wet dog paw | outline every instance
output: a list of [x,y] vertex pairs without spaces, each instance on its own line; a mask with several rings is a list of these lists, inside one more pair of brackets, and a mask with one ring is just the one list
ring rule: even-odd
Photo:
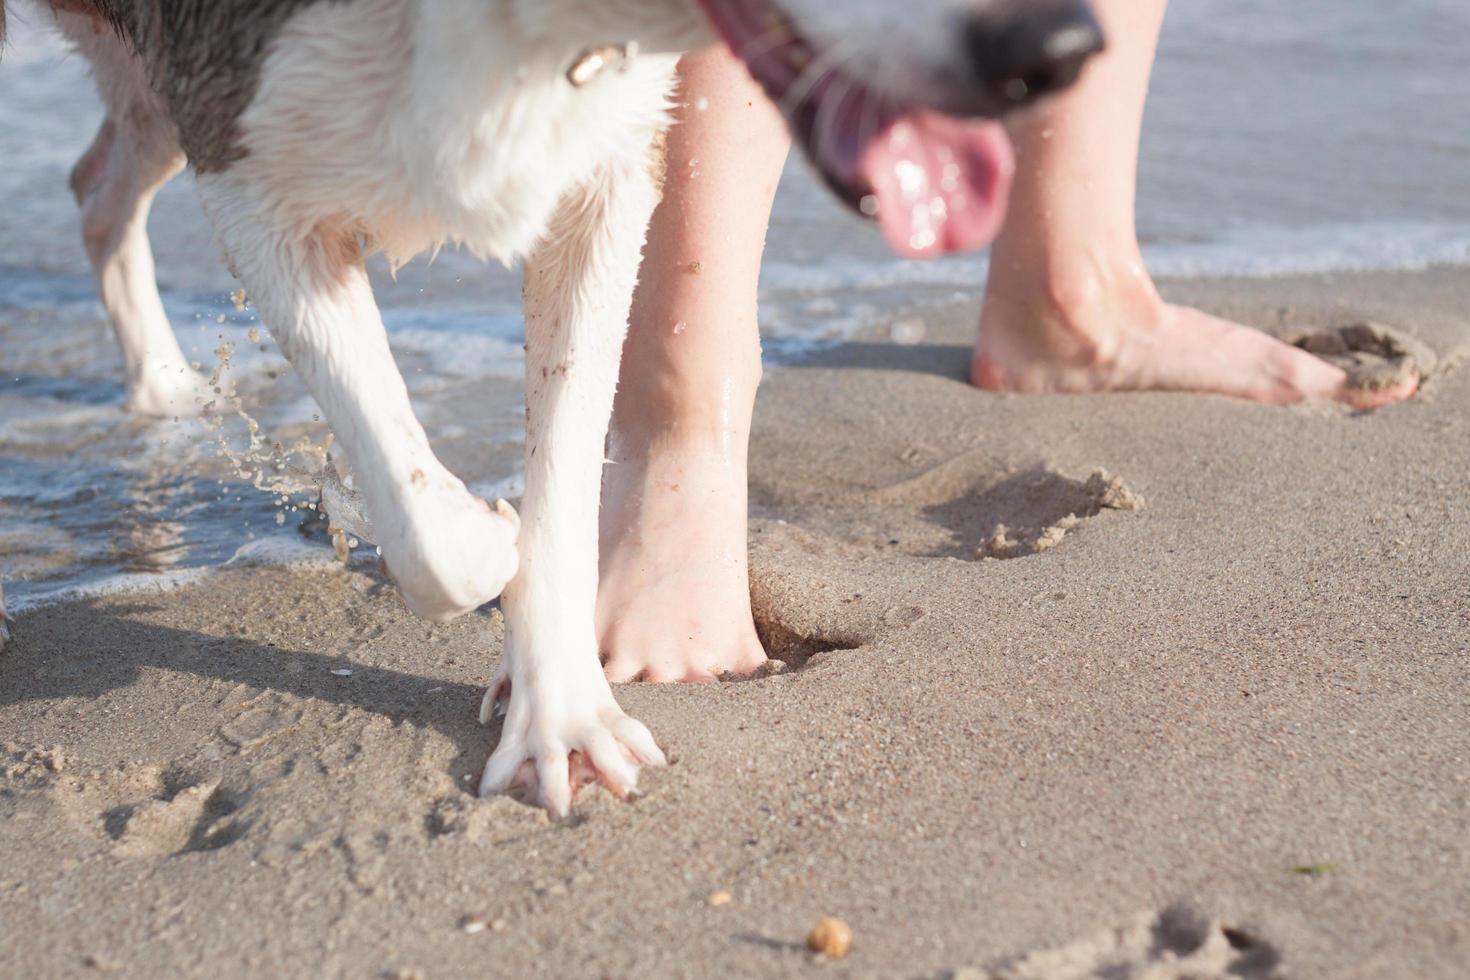
[[[640,767],[659,767],[666,764],[665,756],[643,724],[625,714],[614,700],[599,670],[584,691],[574,684],[554,685],[554,690],[521,677],[509,688],[506,716],[499,743],[487,762],[478,792],[482,798],[505,792],[545,809],[557,818],[567,816],[576,793],[583,787],[597,782],[618,798],[627,798],[637,787]],[[492,685],[481,711],[482,722],[490,720],[500,685]]]
[[416,615],[434,622],[448,621],[473,610],[499,596],[515,574],[518,566],[517,538],[521,521],[513,508],[502,499],[492,504],[466,494],[465,499],[446,504],[436,516],[420,525],[420,531],[383,544],[384,559],[407,604]]

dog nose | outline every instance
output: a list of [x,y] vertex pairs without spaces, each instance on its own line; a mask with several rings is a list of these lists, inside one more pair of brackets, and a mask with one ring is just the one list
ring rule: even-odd
[[1088,59],[1105,49],[1103,33],[1089,6],[1081,0],[1022,0],[986,9],[969,19],[966,27],[968,51],[981,81],[1007,109],[1017,108],[1073,84]]

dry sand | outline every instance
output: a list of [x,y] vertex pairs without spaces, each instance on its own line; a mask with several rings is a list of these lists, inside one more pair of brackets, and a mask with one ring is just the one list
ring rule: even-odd
[[[1414,403],[1359,417],[1326,405],[1281,409],[1181,394],[1032,398],[985,395],[962,384],[972,309],[939,311],[919,347],[857,342],[767,378],[752,459],[754,596],[772,650],[803,668],[763,680],[702,687],[623,687],[618,696],[678,758],[633,806],[590,795],[563,826],[509,800],[477,801],[468,794],[491,741],[474,719],[502,634],[491,613],[436,628],[417,621],[366,571],[231,570],[174,594],[119,596],[26,613],[0,665],[0,974],[7,976],[563,976],[1203,977],[1464,978],[1470,970],[1470,274],[1435,273],[1174,285],[1172,295],[1282,331],[1372,317],[1401,327],[1436,351],[1439,371]],[[820,964],[801,944],[823,915],[844,918],[856,936],[846,960]],[[1087,479],[1101,469],[1147,507],[1105,508]],[[1012,560],[990,559],[1002,524]]]

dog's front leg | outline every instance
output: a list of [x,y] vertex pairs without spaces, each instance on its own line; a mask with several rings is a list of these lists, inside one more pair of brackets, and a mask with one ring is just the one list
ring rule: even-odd
[[427,619],[445,620],[468,611],[497,596],[515,572],[518,520],[507,503],[492,506],[474,495],[437,460],[411,407],[408,392],[393,358],[352,229],[298,218],[255,183],[225,175],[205,175],[198,180],[199,194],[239,277],[257,304],[263,320],[323,410],[364,492],[383,555],[410,609]]
[[564,202],[546,240],[526,266],[527,397],[526,492],[522,502],[521,567],[501,600],[508,627],[504,657],[481,712],[487,722],[497,699],[508,692],[509,705],[500,743],[488,762],[480,788],[483,796],[517,787],[558,816],[566,814],[578,785],[596,779],[620,797],[634,788],[639,765],[664,765],[664,756],[644,726],[619,709],[601,667],[594,625],[598,572],[598,513],[605,442],[642,244],[658,193],[647,164],[641,161],[607,172]]

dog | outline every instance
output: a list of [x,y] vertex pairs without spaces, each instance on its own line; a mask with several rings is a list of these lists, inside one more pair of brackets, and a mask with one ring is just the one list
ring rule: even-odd
[[[679,53],[724,40],[784,113],[799,146],[843,203],[873,217],[900,254],[925,255],[983,245],[999,228],[1012,160],[998,116],[1069,84],[1104,41],[1083,0],[490,0],[38,0],[40,7],[91,63],[108,114],[71,177],[98,289],[124,355],[128,410],[173,415],[192,406],[196,384],[160,305],[145,225],[152,195],[188,164],[228,263],[280,347],[322,408],[371,511],[378,546],[410,610],[433,621],[449,620],[500,596],[508,638],[481,710],[483,722],[504,702],[505,726],[478,788],[483,796],[514,788],[558,816],[567,813],[578,785],[596,779],[619,797],[634,791],[641,769],[666,762],[650,731],[620,709],[600,666],[593,619],[598,575],[598,510],[604,445],[644,237],[659,194],[659,155]],[[364,271],[364,253],[381,252],[394,266],[449,242],[502,262],[524,261],[528,430],[522,510],[477,498],[437,460],[411,408]]]

